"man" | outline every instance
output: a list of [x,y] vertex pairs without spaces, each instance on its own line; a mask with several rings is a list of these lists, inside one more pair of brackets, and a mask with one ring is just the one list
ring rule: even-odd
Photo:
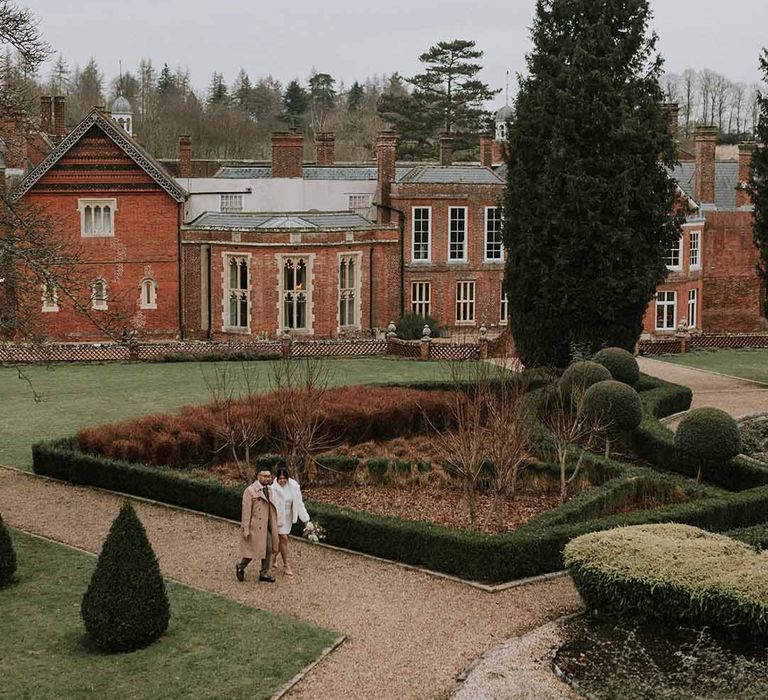
[[276,579],[270,575],[270,567],[272,551],[278,551],[278,541],[277,511],[271,499],[269,487],[272,482],[272,473],[270,469],[263,469],[258,472],[256,481],[246,488],[243,495],[240,546],[241,559],[236,565],[236,576],[239,581],[244,581],[245,569],[253,558],[261,561],[259,581],[272,583]]

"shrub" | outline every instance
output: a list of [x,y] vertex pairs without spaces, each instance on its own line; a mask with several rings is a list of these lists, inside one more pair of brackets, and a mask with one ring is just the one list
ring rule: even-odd
[[756,553],[746,544],[687,525],[665,524],[636,526],[583,535],[565,546],[565,562],[577,588],[590,609],[625,618],[637,617],[675,624],[705,625],[721,631],[737,629],[751,636],[768,637],[768,560]]
[[13,581],[15,572],[17,567],[15,552],[10,534],[0,514],[0,588]]
[[126,501],[114,522],[105,541],[83,601],[81,610],[87,633],[99,648],[108,651],[128,652],[147,646],[161,637],[167,629],[170,616],[170,610],[163,579],[154,553],[142,525],[130,503]]
[[564,372],[561,379],[561,389],[566,397],[580,400],[580,396],[591,386],[599,382],[612,379],[611,374],[607,368],[600,364],[590,361],[581,361],[572,363]]
[[594,384],[586,391],[582,400],[580,409],[586,418],[598,425],[602,425],[613,431],[628,431],[633,430],[639,426],[643,417],[642,403],[638,394],[633,388],[624,383],[614,380],[606,380]]
[[674,443],[680,455],[689,462],[699,465],[711,465],[728,461],[740,453],[742,449],[741,436],[738,425],[730,415],[720,409],[710,408],[693,409],[682,419],[675,434]]
[[634,356],[625,349],[616,347],[609,347],[599,351],[593,358],[595,362],[600,364],[608,369],[613,379],[624,383],[633,386],[638,382],[640,375],[639,366]]
[[746,528],[742,528],[731,530],[726,533],[729,537],[739,540],[748,544],[756,549],[761,551],[768,548],[768,522]]
[[438,322],[430,316],[409,313],[403,315],[396,323],[397,334],[398,338],[405,340],[415,340],[423,338],[423,329],[425,325],[429,326],[432,332],[431,337],[435,338],[440,336],[440,328]]

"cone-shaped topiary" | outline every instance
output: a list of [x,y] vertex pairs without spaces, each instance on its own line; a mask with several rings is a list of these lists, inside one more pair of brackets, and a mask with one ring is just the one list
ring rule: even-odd
[[0,587],[5,586],[13,580],[17,565],[15,552],[9,532],[5,525],[1,515],[0,516]]
[[675,446],[684,458],[700,466],[725,462],[742,452],[741,434],[737,422],[727,413],[717,408],[699,408],[691,411],[682,419],[675,433]]
[[638,363],[633,354],[622,348],[612,347],[601,349],[594,357],[594,361],[606,367],[614,380],[622,382],[630,386],[634,386],[639,379],[640,372]]
[[599,425],[609,431],[626,431],[633,430],[638,427],[642,419],[642,403],[636,391],[626,384],[615,380],[600,381],[593,385],[585,392],[580,409],[586,419]]
[[599,382],[609,380],[612,378],[610,371],[602,365],[591,361],[581,361],[571,364],[564,372],[561,379],[561,388],[564,395],[569,398],[580,399],[584,392],[591,386]]
[[88,635],[101,648],[108,651],[130,651],[147,646],[157,640],[167,629],[170,612],[165,586],[157,561],[143,526],[130,503],[126,502],[115,520],[105,541],[88,588],[83,598],[82,613]]

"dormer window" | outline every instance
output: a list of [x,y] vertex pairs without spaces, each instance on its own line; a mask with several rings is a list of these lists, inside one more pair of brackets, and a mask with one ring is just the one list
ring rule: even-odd
[[78,199],[78,210],[81,216],[81,237],[113,237],[115,232],[115,212],[117,208],[115,199]]

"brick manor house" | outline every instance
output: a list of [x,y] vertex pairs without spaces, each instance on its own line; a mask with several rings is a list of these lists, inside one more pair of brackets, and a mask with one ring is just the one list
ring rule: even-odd
[[[144,340],[181,338],[226,340],[292,334],[324,338],[343,337],[382,328],[406,312],[427,314],[452,329],[504,328],[508,308],[502,282],[505,255],[501,240],[501,202],[504,186],[503,148],[510,108],[503,107],[496,115],[496,135],[481,137],[479,164],[453,164],[451,137],[441,135],[437,163],[400,163],[395,160],[396,134],[382,131],[377,139],[375,163],[335,163],[333,134],[315,133],[315,160],[305,163],[303,136],[292,132],[273,134],[271,163],[219,163],[192,159],[191,139],[180,136],[178,161],[157,161],[133,138],[131,105],[120,96],[108,112],[98,107],[67,132],[63,98],[42,97],[40,129],[24,138],[0,129],[6,144],[6,174],[19,181],[11,192],[12,201],[27,201],[52,215],[65,237],[80,249],[80,274],[90,283],[92,313],[119,307],[127,319],[125,328]],[[695,161],[684,161],[674,172],[689,214],[679,246],[668,254],[669,277],[649,307],[645,325],[647,334],[673,333],[682,320],[706,331],[749,331],[761,329],[761,288],[755,270],[757,255],[751,239],[751,207],[739,185],[745,178],[751,146],[743,146],[737,163],[717,160],[713,130],[700,128],[696,135]],[[42,289],[39,324],[50,339],[81,342],[105,339],[90,321],[78,314],[52,289]],[[676,124],[677,112],[669,107],[670,124]]]

